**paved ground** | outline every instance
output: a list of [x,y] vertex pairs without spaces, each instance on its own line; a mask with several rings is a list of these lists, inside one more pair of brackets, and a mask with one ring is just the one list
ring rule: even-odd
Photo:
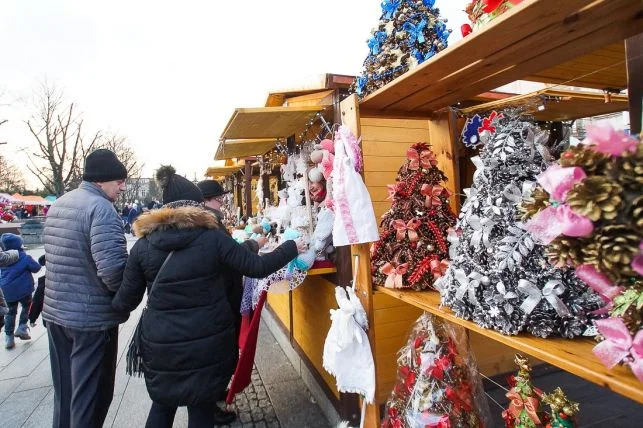
[[[240,418],[231,427],[264,427],[321,428],[330,426],[303,383],[268,329],[263,323],[260,331],[255,370],[252,376],[252,384],[243,393],[238,395],[234,404]],[[0,426],[6,428],[50,427],[53,409],[53,393],[49,361],[48,337],[39,319],[38,325],[31,330],[32,341],[16,340],[16,349],[4,350],[4,331],[0,335],[2,346],[0,350]],[[142,308],[140,307],[121,328],[119,332],[119,356],[114,397],[104,427],[143,427],[151,404],[143,379],[128,377],[125,372],[125,357],[126,349]],[[177,412],[174,427],[187,427],[187,410],[183,408]],[[37,259],[43,252],[42,247],[28,251]]]

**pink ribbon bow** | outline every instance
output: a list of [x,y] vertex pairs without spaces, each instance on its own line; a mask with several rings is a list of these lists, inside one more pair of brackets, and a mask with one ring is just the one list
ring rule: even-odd
[[403,288],[403,275],[407,273],[408,269],[408,263],[401,264],[396,267],[391,263],[386,263],[380,268],[380,272],[388,276],[385,282],[385,288]]
[[566,205],[561,205],[556,207],[550,206],[539,212],[525,224],[525,229],[531,233],[544,244],[547,245],[561,234],[573,237],[580,237],[589,236],[593,231],[594,226],[591,220],[584,216],[577,214]]
[[396,231],[396,240],[401,241],[406,237],[407,233],[410,242],[416,242],[419,238],[416,229],[420,226],[421,222],[418,218],[413,218],[406,223],[400,219],[395,220],[392,222],[392,226]]
[[429,168],[433,165],[437,165],[437,160],[435,155],[432,151],[428,150],[422,150],[420,154],[416,149],[410,147],[407,151],[407,158],[411,160],[409,164],[408,168],[412,170],[416,170],[420,167],[425,168]]
[[441,195],[446,192],[447,197],[448,195],[448,190],[439,185],[433,186],[427,184],[423,184],[421,188],[421,194],[426,197],[425,201],[425,205],[428,209],[434,206],[438,206],[442,204],[442,200],[440,198]]
[[638,140],[626,134],[622,131],[616,131],[610,126],[592,125],[588,125],[586,137],[582,144],[590,145],[594,151],[610,155],[614,157],[620,156],[627,152],[635,152]]
[[606,275],[596,270],[594,266],[590,264],[584,264],[577,267],[575,271],[577,277],[583,281],[599,294],[605,303],[611,306],[612,300],[623,291],[623,287],[615,286]]
[[629,364],[635,376],[643,383],[643,330],[638,331],[633,339],[622,318],[612,318],[598,320],[594,322],[599,332],[605,339],[593,348],[593,352],[601,361],[609,370],[631,354],[632,360]]
[[553,200],[560,202],[565,202],[568,191],[576,184],[582,181],[587,177],[585,173],[580,167],[561,167],[558,163],[551,166],[537,177],[538,182],[550,195]]

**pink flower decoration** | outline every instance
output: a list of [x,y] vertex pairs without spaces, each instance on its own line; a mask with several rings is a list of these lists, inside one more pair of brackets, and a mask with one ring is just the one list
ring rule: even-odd
[[620,156],[627,151],[632,152],[636,152],[637,140],[621,131],[616,131],[610,126],[587,125],[587,136],[583,143],[590,146],[595,151],[613,156]]
[[552,199],[559,202],[565,202],[568,191],[572,189],[575,184],[583,181],[586,177],[585,171],[578,167],[562,167],[558,164],[554,164],[537,177],[538,183],[542,185],[545,190],[550,194]]

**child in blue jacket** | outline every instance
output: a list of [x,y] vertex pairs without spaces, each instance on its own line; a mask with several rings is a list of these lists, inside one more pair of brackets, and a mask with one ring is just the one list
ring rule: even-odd
[[19,303],[22,307],[18,327],[15,331],[15,336],[25,340],[30,340],[29,329],[27,325],[30,305],[32,301],[32,294],[34,290],[34,282],[32,273],[37,273],[41,268],[40,264],[24,251],[22,238],[16,234],[6,233],[0,237],[0,244],[4,250],[17,250],[19,254],[18,260],[14,263],[0,269],[0,285],[8,307],[8,312],[5,317],[6,350],[15,347],[14,332],[15,322]]

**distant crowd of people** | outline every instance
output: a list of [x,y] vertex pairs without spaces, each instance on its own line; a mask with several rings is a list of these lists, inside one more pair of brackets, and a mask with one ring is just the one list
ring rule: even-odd
[[[127,352],[127,373],[144,375],[152,405],[148,415],[146,427],[171,428],[178,407],[187,406],[190,428],[203,428],[229,424],[236,419],[235,413],[218,408],[217,402],[223,400],[239,356],[238,345],[241,321],[242,275],[258,278],[274,273],[308,248],[302,240],[289,240],[270,253],[258,256],[259,242],[237,243],[222,224],[221,204],[226,193],[217,181],[206,180],[196,185],[178,174],[170,167],[161,167],[156,177],[162,189],[162,202],[144,207],[137,203],[127,205],[117,211],[114,204],[126,187],[127,170],[114,153],[100,148],[86,157],[82,185],[58,199],[49,210],[44,229],[44,242],[46,271],[43,290],[42,318],[48,333],[51,370],[54,389],[53,428],[102,427],[113,397],[118,348],[118,328],[140,304],[147,292],[147,302]],[[0,303],[4,318],[7,349],[15,346],[15,337],[29,341],[29,314],[33,304],[34,274],[42,266],[26,254],[19,236],[2,236],[0,257],[0,285],[5,297]],[[125,231],[128,225],[139,238],[128,255]],[[21,309],[17,329],[15,325],[19,305]]]

